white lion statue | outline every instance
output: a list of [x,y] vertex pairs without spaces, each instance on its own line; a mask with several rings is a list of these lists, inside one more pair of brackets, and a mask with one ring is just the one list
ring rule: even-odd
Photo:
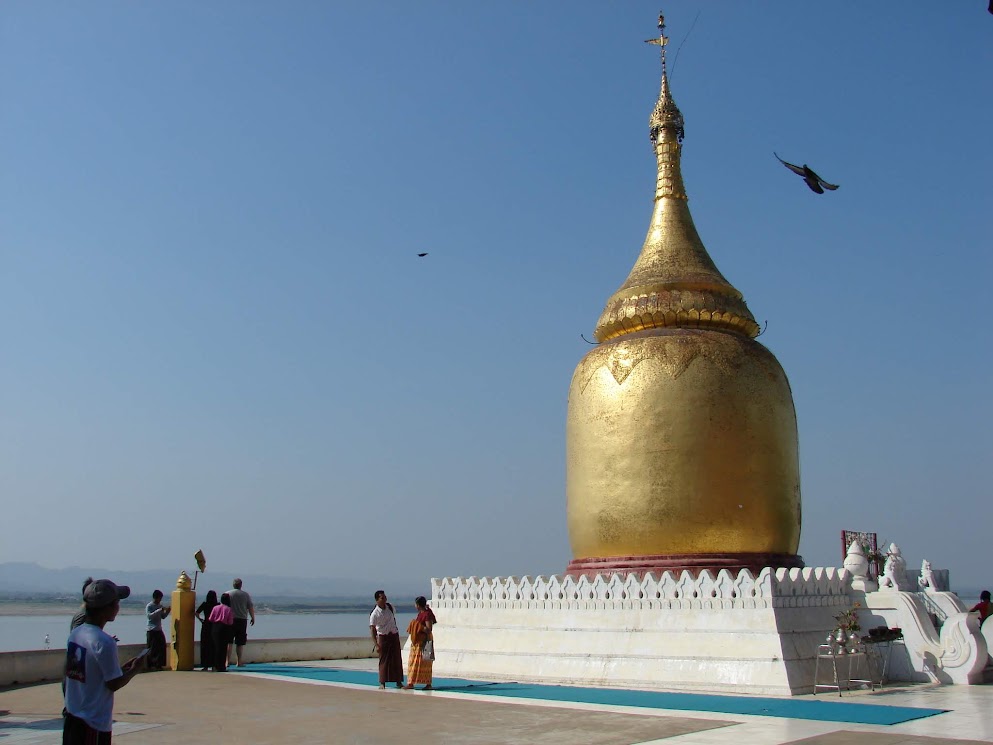
[[887,589],[902,590],[907,586],[906,571],[906,561],[902,556],[900,549],[897,544],[891,543],[886,555],[887,557],[884,566],[884,571],[879,580],[879,585],[880,589],[889,588]]

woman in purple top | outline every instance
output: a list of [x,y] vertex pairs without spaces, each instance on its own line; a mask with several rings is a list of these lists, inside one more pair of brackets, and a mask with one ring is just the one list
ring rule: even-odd
[[214,648],[214,670],[220,672],[226,671],[229,652],[229,645],[231,641],[234,619],[230,604],[229,594],[224,592],[221,596],[221,603],[212,609],[208,618],[212,625]]

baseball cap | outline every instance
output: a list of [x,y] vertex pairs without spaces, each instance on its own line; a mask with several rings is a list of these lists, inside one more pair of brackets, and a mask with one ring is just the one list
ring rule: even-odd
[[88,585],[83,594],[83,598],[85,605],[91,608],[102,608],[110,605],[114,602],[129,597],[131,589],[127,586],[117,585],[108,579],[98,579]]

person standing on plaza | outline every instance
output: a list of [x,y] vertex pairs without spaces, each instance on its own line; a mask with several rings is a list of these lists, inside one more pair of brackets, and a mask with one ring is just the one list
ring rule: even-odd
[[[73,616],[70,623],[70,633],[85,622],[86,614],[86,608],[85,603],[81,603],[79,610]],[[94,581],[92,577],[87,577],[84,581],[82,586],[81,595],[84,597],[88,586]],[[66,686],[66,682],[63,676],[62,685],[62,691],[64,697]],[[115,642],[118,637],[114,636]]]
[[[79,626],[84,622],[86,614],[85,602],[83,603],[71,619],[70,626],[70,632]],[[93,577],[87,577],[82,586],[82,594],[85,595],[86,589],[93,581]]]
[[209,619],[212,610],[218,603],[216,591],[209,590],[204,601],[196,608],[195,617],[201,622],[200,645],[199,651],[201,667],[205,671],[210,669],[215,663],[215,657],[213,643],[212,623]]
[[211,625],[214,654],[213,663],[215,672],[226,672],[230,651],[230,646],[234,621],[229,593],[222,593],[219,604],[212,609],[208,618]]
[[433,638],[433,626],[438,622],[424,595],[415,598],[415,606],[418,612],[415,618],[411,620],[407,628],[407,632],[410,638],[410,650],[408,660],[408,679],[407,688],[412,689],[418,684],[424,684],[424,690],[432,690],[433,663],[434,659]]
[[255,620],[255,612],[253,603],[250,595],[242,589],[242,581],[239,577],[233,580],[233,590],[228,593],[230,598],[232,612],[234,617],[233,634],[233,640],[236,647],[237,663],[239,667],[244,665],[243,658],[244,647],[247,642],[247,628],[249,624],[254,626]]
[[382,690],[388,682],[394,682],[397,688],[403,688],[403,675],[402,655],[399,632],[393,607],[383,590],[377,590],[374,595],[376,606],[370,615],[369,623],[375,651],[379,654],[379,686]]
[[152,595],[152,601],[146,605],[146,645],[150,651],[148,658],[148,667],[155,670],[159,670],[166,666],[166,639],[162,627],[162,620],[169,615],[171,608],[160,605],[164,595],[161,590],[156,589]]
[[90,582],[84,591],[85,621],[73,630],[68,637],[65,670],[63,745],[108,745],[112,742],[113,694],[128,683],[144,666],[145,658],[143,654],[128,661],[123,666],[119,665],[117,642],[103,630],[105,625],[115,619],[120,609],[120,601],[130,596],[130,587],[117,585],[106,578]]

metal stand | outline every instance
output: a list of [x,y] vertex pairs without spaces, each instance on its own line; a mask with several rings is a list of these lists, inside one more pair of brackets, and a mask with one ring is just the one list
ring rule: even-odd
[[870,678],[873,666],[879,672],[877,684],[881,687],[887,683],[890,666],[894,645],[905,645],[904,639],[900,637],[875,642],[871,638],[862,640],[870,663]]
[[[851,691],[864,686],[868,686],[870,690],[874,690],[874,683],[868,661],[866,651],[838,653],[838,648],[832,645],[824,644],[819,646],[815,664],[815,671],[814,694],[820,689],[837,690],[839,698],[844,691]],[[833,675],[830,683],[820,683],[820,668],[823,660]],[[868,676],[864,678],[852,676],[862,674]],[[866,672],[861,673],[863,664]]]

